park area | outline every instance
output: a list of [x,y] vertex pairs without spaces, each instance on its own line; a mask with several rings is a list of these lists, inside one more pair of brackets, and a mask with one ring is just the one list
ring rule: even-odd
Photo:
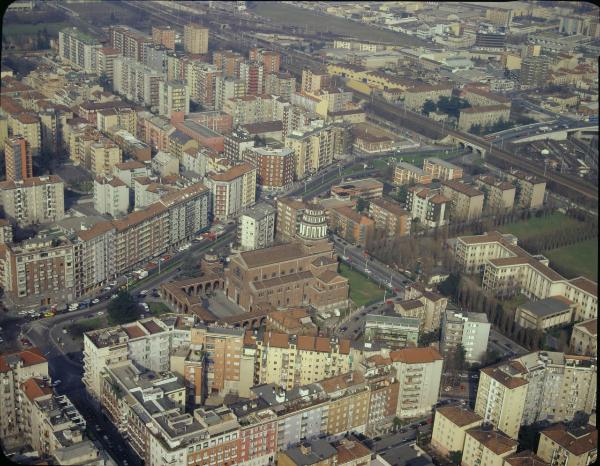
[[379,287],[376,283],[361,273],[351,268],[347,265],[342,263],[340,266],[340,274],[349,280],[350,298],[358,307],[363,306],[374,302],[383,300],[384,294],[384,289]]
[[533,217],[528,220],[511,223],[503,225],[498,228],[500,232],[514,234],[520,241],[540,234],[548,233],[560,230],[573,228],[578,226],[582,223],[560,212],[556,212],[544,217]]

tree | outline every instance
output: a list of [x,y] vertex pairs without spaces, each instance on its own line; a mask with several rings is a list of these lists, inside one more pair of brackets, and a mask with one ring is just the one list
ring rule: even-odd
[[108,306],[108,313],[111,321],[115,324],[122,324],[130,322],[137,319],[139,316],[139,309],[137,304],[129,292],[125,291],[120,291],[115,299],[110,302]]
[[105,89],[105,90],[109,88],[110,86],[110,78],[104,73],[102,73],[97,79],[97,83]]
[[453,451],[449,452],[449,458],[452,463],[456,465],[460,466],[462,459],[462,451]]
[[432,343],[436,342],[440,340],[440,329],[435,331],[424,333],[419,335],[418,344],[421,347],[429,346]]
[[397,191],[397,195],[396,197],[399,202],[403,204],[407,201],[406,200],[408,192],[407,186],[403,185],[400,185]]
[[360,197],[357,200],[356,209],[358,212],[362,212],[369,207],[369,202],[366,200]]
[[426,100],[422,107],[422,113],[423,113],[427,115],[432,112],[436,111],[437,107],[435,103],[431,100],[427,99],[429,100]]

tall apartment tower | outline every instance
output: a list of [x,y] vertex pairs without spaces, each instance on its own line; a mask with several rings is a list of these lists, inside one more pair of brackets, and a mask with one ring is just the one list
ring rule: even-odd
[[549,61],[547,57],[541,56],[531,56],[523,59],[522,61],[520,78],[521,86],[528,88],[544,87],[548,80],[549,70]]
[[208,43],[209,29],[195,24],[184,25],[184,51],[194,54],[204,54],[208,52]]
[[175,31],[169,27],[162,27],[152,26],[152,40],[154,44],[161,45],[171,50],[175,50]]
[[5,140],[5,155],[6,177],[7,180],[16,181],[32,177],[32,155],[27,140],[20,136],[15,136]]

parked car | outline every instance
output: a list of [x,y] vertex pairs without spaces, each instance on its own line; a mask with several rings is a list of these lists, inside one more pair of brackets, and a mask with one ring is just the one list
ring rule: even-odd
[[93,305],[97,304],[101,301],[100,300],[99,298],[96,298],[92,300],[91,303]]

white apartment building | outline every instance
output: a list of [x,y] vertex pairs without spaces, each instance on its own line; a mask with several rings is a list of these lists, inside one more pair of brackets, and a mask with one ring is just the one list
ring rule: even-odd
[[245,82],[241,79],[237,79],[232,77],[222,76],[217,76],[215,83],[215,110],[223,110],[226,101],[230,99],[237,99],[245,96]]
[[223,112],[231,115],[234,126],[247,124],[264,122],[273,120],[273,97],[265,95],[251,95],[247,96],[226,99],[223,106]]
[[256,168],[248,162],[244,162],[225,171],[218,173],[211,173],[206,177],[206,181],[211,193],[212,214],[214,219],[229,219],[236,216],[245,209],[254,205],[256,198]]
[[164,115],[170,118],[173,112],[180,112],[184,115],[189,114],[189,93],[185,81],[162,81],[159,86],[159,99],[158,110],[160,115]]
[[101,48],[101,44],[97,40],[74,27],[70,28],[66,28],[59,32],[59,57],[63,60],[76,67],[81,69],[87,73],[94,73],[97,69],[97,56],[98,52]]
[[54,174],[45,176],[28,178],[24,180],[0,182],[0,204],[3,208],[6,216],[20,225],[38,224],[55,222],[61,220],[64,216],[64,183],[62,179]]
[[133,58],[120,57],[114,60],[113,67],[113,86],[114,92],[122,95],[129,100],[151,107],[159,107],[159,91],[161,82],[164,78],[162,73],[156,71],[140,63]]
[[148,176],[149,172],[149,166],[141,162],[134,160],[130,160],[120,163],[114,164],[112,172],[113,176],[117,177],[126,184],[129,188],[133,188],[133,179],[137,177],[141,177]]
[[242,249],[247,250],[261,249],[272,245],[274,241],[275,227],[275,216],[276,210],[268,204],[258,204],[243,213],[240,217],[239,221],[238,240]]
[[406,209],[410,212],[413,226],[416,224],[415,219],[424,227],[433,228],[446,225],[448,221],[450,209],[450,199],[440,194],[439,190],[432,189],[417,185],[409,188],[407,193],[406,204]]
[[335,134],[331,125],[325,125],[320,119],[311,123],[309,127],[302,130],[295,130],[286,135],[284,142],[285,146],[293,150],[295,154],[295,179],[301,179],[311,174],[316,173],[323,168],[333,163],[335,148]]
[[443,357],[434,347],[423,347],[421,348],[407,348],[390,352],[389,356],[395,369],[399,383],[399,390],[396,414],[400,419],[417,417],[430,413],[433,405],[437,404],[442,373]]
[[102,214],[108,214],[115,218],[127,214],[130,204],[130,191],[126,184],[118,178],[110,176],[106,177],[97,177],[94,181],[94,208]]
[[473,313],[469,312],[461,313],[449,309],[444,312],[441,329],[441,352],[446,356],[451,351],[462,345],[465,350],[465,360],[469,363],[483,363],[486,353],[491,325],[488,321],[486,314],[482,313]]

